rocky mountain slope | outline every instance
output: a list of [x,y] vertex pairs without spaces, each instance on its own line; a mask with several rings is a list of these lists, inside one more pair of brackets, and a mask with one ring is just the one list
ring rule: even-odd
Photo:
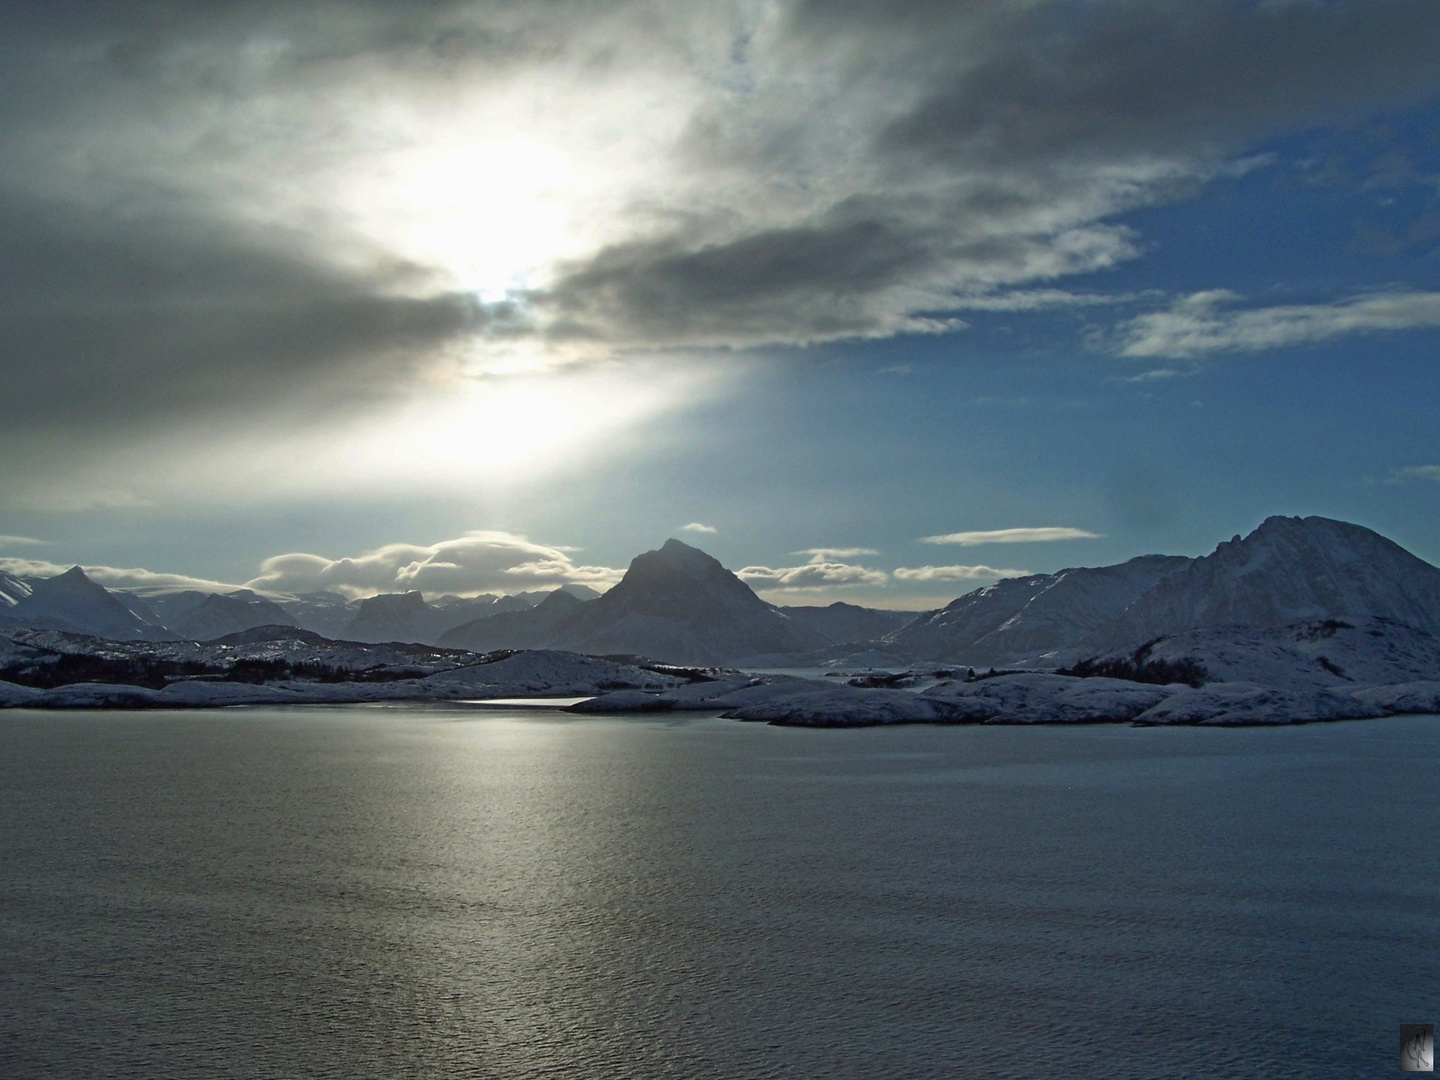
[[580,607],[583,601],[565,590],[556,590],[534,607],[518,610],[504,611],[473,620],[448,630],[439,636],[437,643],[443,647],[467,649],[478,652],[507,648],[523,649],[535,647],[548,639],[558,624]]
[[826,606],[781,606],[778,610],[794,622],[820,635],[832,644],[871,642],[896,631],[916,618],[916,612],[868,608],[843,602],[836,602]]
[[909,660],[957,661],[976,666],[1003,666],[1070,646],[1114,617],[1164,579],[1188,566],[1191,560],[1182,556],[1146,555],[1109,567],[1064,569],[1053,574],[1007,579],[964,595],[942,609],[921,616],[881,640],[880,647]]

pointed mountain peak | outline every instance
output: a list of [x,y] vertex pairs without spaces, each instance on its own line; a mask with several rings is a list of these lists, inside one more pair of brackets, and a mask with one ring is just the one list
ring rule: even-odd
[[81,567],[77,565],[63,573],[47,579],[32,579],[32,584],[36,589],[53,596],[67,595],[105,597],[110,598],[109,591],[88,577]]
[[706,552],[671,537],[657,551],[649,552],[637,557],[637,561],[648,556],[658,556],[668,565],[678,570],[687,571],[709,572],[716,568],[724,569],[722,565]]
[[621,581],[605,595],[622,598],[637,590],[648,591],[658,589],[668,592],[701,588],[710,591],[716,590],[757,603],[761,603],[752,590],[714,558],[701,550],[671,538],[659,549],[646,552],[634,558]]
[[564,609],[568,610],[585,602],[571,593],[562,588],[555,590],[548,595],[537,605],[536,609],[543,608],[547,610]]

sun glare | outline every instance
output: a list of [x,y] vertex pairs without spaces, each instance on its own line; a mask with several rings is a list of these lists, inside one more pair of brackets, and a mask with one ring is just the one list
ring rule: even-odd
[[564,196],[569,170],[565,158],[540,142],[508,138],[458,139],[453,137],[404,153],[381,171],[359,182],[351,198],[370,209],[392,244],[421,263],[446,269],[457,288],[474,292],[487,302],[502,299],[510,292],[539,284],[539,275],[553,255],[564,248],[570,229]]
[[583,86],[560,94],[552,87],[526,83],[477,89],[472,97],[447,109],[389,111],[368,120],[375,137],[366,154],[367,167],[327,177],[326,191],[351,228],[390,251],[446,274],[452,285],[492,302],[518,290],[544,286],[558,261],[582,257],[615,236],[626,215],[669,179],[668,150],[683,128],[688,114],[673,85],[650,85],[643,78],[634,85]]

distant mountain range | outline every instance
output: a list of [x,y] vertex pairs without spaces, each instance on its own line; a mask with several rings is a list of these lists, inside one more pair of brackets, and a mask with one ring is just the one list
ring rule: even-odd
[[1157,638],[1218,627],[1260,629],[1307,619],[1380,619],[1440,637],[1440,571],[1368,528],[1323,518],[1270,517],[1245,538],[1236,537],[1202,558],[1148,554],[1117,565],[1008,579],[963,595],[945,607],[918,615],[839,604],[822,607],[779,607],[765,602],[713,557],[676,539],[635,558],[621,582],[602,596],[572,585],[558,592],[427,600],[419,593],[386,594],[354,602],[332,592],[268,598],[244,589],[222,595],[185,591],[142,596],[108,592],[77,567],[54,578],[22,578],[0,573],[0,625],[66,631],[119,640],[208,640],[260,626],[297,626],[328,638],[368,642],[412,642],[475,651],[540,648],[598,655],[625,655],[687,665],[820,666],[864,657],[871,663],[1052,667],[1137,646]]

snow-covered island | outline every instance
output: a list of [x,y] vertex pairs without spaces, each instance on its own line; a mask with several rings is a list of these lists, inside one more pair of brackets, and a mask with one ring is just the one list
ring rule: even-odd
[[[332,631],[345,601],[242,595],[138,598],[108,592],[77,569],[49,580],[0,579],[0,708],[186,708],[250,705],[584,698],[569,709],[585,715],[698,709],[741,720],[834,727],[905,723],[1099,723],[1242,725],[1299,723],[1440,710],[1440,571],[1367,528],[1321,518],[1273,518],[1201,558],[1147,555],[1115,567],[1081,568],[999,582],[912,618],[845,605],[806,609],[768,605],[709,555],[676,541],[636,558],[621,584],[602,596],[548,595],[449,602],[459,627],[444,627],[445,604],[377,599],[348,618],[363,626],[406,617],[440,643],[342,641],[298,624],[316,606]],[[199,642],[169,630],[159,612],[191,628],[282,618]],[[826,670],[814,679],[765,671],[782,667]],[[866,640],[838,640],[859,629],[880,633]],[[457,646],[460,641],[485,643],[487,651]]]

